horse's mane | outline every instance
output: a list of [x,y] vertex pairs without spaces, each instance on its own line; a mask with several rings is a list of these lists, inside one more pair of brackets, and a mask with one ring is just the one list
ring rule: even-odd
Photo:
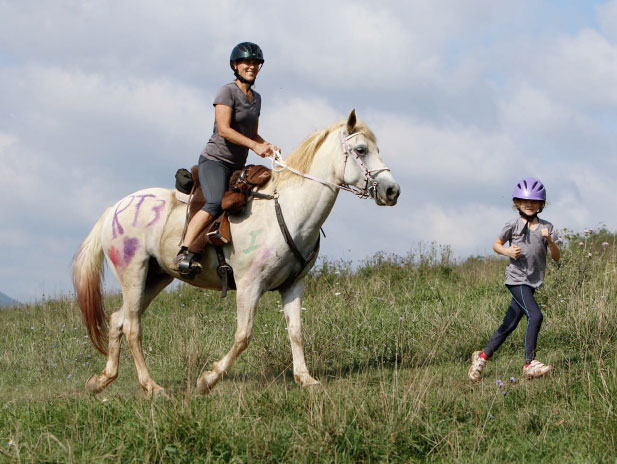
[[[304,173],[309,171],[316,154],[321,146],[330,134],[338,130],[346,124],[346,121],[340,121],[326,129],[318,131],[307,138],[289,155],[284,160],[286,165]],[[284,170],[280,172],[273,172],[271,184],[275,187],[284,182],[291,181],[303,181],[304,178],[295,174],[288,170]],[[362,122],[358,121],[354,128],[353,133],[360,133],[373,142],[376,142],[376,138],[373,132]]]

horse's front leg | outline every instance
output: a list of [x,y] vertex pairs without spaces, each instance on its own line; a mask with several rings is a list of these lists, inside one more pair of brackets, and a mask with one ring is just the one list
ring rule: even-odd
[[301,329],[301,309],[304,286],[304,279],[300,279],[287,289],[280,292],[281,294],[284,307],[284,312],[292,351],[294,379],[297,384],[304,387],[315,385],[320,383],[309,374],[305,361]]
[[248,347],[251,337],[257,304],[262,292],[261,288],[256,287],[244,288],[240,285],[236,293],[237,316],[237,324],[234,343],[232,347],[226,355],[220,360],[214,363],[211,371],[204,371],[197,380],[197,389],[198,393],[203,394],[209,393],[218,382],[229,370],[238,356]]

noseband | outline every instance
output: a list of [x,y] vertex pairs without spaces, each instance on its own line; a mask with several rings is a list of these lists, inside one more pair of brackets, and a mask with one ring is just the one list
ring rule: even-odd
[[347,162],[350,155],[351,155],[363,172],[365,179],[365,185],[363,189],[347,184],[343,184],[340,188],[351,192],[359,198],[363,199],[368,198],[376,198],[377,190],[377,182],[375,176],[384,171],[390,171],[390,169],[386,167],[370,171],[355,149],[350,145],[349,140],[361,133],[356,133],[348,134],[347,131],[342,128],[340,132],[341,142],[345,156],[343,172],[343,179],[344,181]]
[[[299,171],[286,165],[282,158],[280,152],[275,152],[272,158],[272,170],[276,172],[280,172],[286,169],[300,176],[340,190],[344,190],[352,193],[357,197],[362,199],[371,198],[376,198],[378,184],[375,178],[378,174],[384,171],[391,171],[386,167],[370,171],[355,149],[350,145],[349,140],[360,134],[359,132],[348,134],[344,128],[340,129],[340,138],[344,156],[343,179],[344,181],[347,163],[350,156],[355,160],[357,164],[363,172],[365,180],[365,185],[362,189],[345,183],[337,184],[327,181]],[[277,164],[281,168],[275,168],[273,164]]]

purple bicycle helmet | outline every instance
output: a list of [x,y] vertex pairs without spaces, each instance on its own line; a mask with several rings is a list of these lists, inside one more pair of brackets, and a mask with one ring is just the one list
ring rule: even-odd
[[533,178],[526,178],[517,182],[512,195],[512,199],[520,199],[537,200],[545,202],[546,200],[546,191],[544,186],[540,180]]

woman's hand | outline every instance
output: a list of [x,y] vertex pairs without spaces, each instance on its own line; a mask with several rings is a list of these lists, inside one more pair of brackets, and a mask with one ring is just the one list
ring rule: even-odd
[[252,149],[256,154],[263,158],[267,156],[268,155],[272,154],[272,152],[270,144],[266,143],[262,143],[256,142],[253,148]]
[[274,152],[280,149],[276,146],[266,142],[261,142],[263,143],[256,142],[255,146],[252,149],[255,153],[263,158],[267,156],[273,156]]

